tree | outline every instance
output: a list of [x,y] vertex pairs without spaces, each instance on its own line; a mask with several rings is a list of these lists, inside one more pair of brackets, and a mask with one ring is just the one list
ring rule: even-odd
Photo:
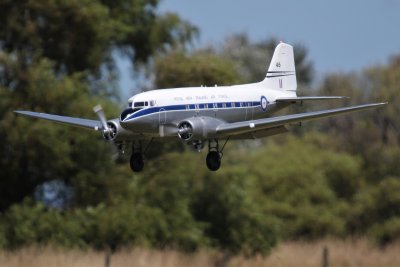
[[200,50],[190,54],[185,53],[182,51],[176,51],[167,55],[156,58],[154,69],[155,83],[155,88],[170,88],[179,87],[200,86],[229,85],[237,83],[240,81],[240,76],[238,76],[230,61],[218,55],[211,50]]
[[347,228],[348,226],[350,233],[361,235],[365,233],[369,233],[377,241],[381,244],[384,245],[397,239],[400,237],[400,226],[399,222],[400,218],[400,212],[399,208],[400,200],[400,179],[397,177],[386,177],[376,186],[370,186],[365,190],[357,194],[352,212],[349,215]]
[[89,70],[99,74],[100,68],[104,63],[112,64],[111,52],[115,49],[123,51],[130,56],[134,63],[145,62],[158,51],[172,46],[183,45],[197,33],[197,29],[174,14],[159,15],[156,11],[159,1],[150,0],[108,1],[110,0],[58,1],[44,0],[38,1],[26,0],[18,2],[8,0],[0,2],[0,48],[7,53],[12,53],[17,56],[21,64],[26,66],[43,56],[54,61],[57,72],[70,73]]
[[[107,114],[117,116],[117,106],[109,100],[101,100],[97,97],[102,91],[104,84],[111,85],[113,81],[107,81],[108,73],[113,71],[112,51],[120,51],[131,57],[136,66],[147,61],[158,52],[187,44],[198,30],[174,14],[159,15],[156,10],[159,1],[102,1],[98,0],[70,1],[7,1],[0,2],[0,133],[3,137],[0,150],[5,156],[0,161],[0,166],[3,170],[0,186],[0,211],[4,211],[12,204],[32,195],[36,187],[47,181],[57,180],[75,188],[75,205],[96,205],[117,188],[121,188],[119,179],[109,180],[114,167],[110,161],[109,149],[101,140],[100,134],[87,132],[77,135],[78,129],[47,123],[18,118],[11,112],[16,109],[24,109],[57,114],[90,118],[95,116],[90,108],[100,101],[105,107]],[[112,96],[118,93],[108,90]]]

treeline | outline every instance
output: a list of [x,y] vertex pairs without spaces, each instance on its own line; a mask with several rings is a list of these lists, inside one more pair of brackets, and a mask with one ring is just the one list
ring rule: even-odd
[[0,132],[2,137],[0,167],[0,248],[12,249],[35,244],[50,244],[68,247],[107,249],[135,246],[158,248],[177,248],[189,252],[204,247],[212,247],[229,253],[251,255],[268,253],[279,241],[297,239],[317,239],[329,236],[344,238],[351,236],[367,236],[381,245],[400,239],[400,130],[398,85],[400,81],[400,57],[393,57],[387,65],[371,67],[357,73],[327,75],[316,89],[309,89],[314,73],[306,48],[294,43],[300,94],[345,95],[352,98],[339,102],[329,102],[319,107],[312,106],[294,107],[292,112],[377,101],[390,101],[389,105],[383,109],[318,121],[293,128],[290,133],[261,140],[241,142],[230,141],[224,151],[223,167],[217,172],[208,172],[203,161],[206,155],[192,152],[190,147],[178,141],[167,143],[157,142],[148,150],[146,170],[139,175],[132,175],[123,157],[112,163],[110,148],[97,133],[38,121],[18,118],[11,112],[16,109],[25,109],[65,115],[93,118],[92,107],[99,102],[105,106],[107,117],[116,116],[121,109],[116,84],[117,73],[112,53],[122,53],[131,59],[136,71],[142,71],[154,79],[152,89],[178,86],[228,84],[262,80],[277,41],[271,38],[255,43],[242,34],[232,36],[219,48],[194,49],[191,45],[198,31],[194,26],[173,14],[161,14],[157,12],[158,1],[98,1],[46,1],[1,1],[0,6]]

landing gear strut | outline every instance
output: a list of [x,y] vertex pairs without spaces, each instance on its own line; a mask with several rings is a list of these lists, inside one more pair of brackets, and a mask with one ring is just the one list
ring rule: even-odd
[[132,154],[130,160],[130,166],[133,172],[139,172],[143,170],[144,166],[144,155],[143,157],[141,142],[139,142],[139,146],[137,147],[136,148],[135,143],[133,144],[132,149]]

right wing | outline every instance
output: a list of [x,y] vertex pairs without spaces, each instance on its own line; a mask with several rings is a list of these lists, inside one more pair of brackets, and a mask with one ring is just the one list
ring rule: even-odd
[[261,119],[238,122],[230,123],[224,123],[218,126],[216,130],[216,134],[227,135],[235,135],[253,132],[255,131],[277,127],[293,123],[312,120],[340,115],[341,114],[353,112],[368,109],[382,107],[388,103],[374,103],[372,104],[367,104],[355,106],[334,109],[295,114],[281,116]]
[[23,116],[31,117],[36,118],[43,119],[56,122],[74,126],[85,128],[90,128],[96,130],[101,129],[102,125],[100,121],[87,119],[78,118],[63,116],[49,114],[36,112],[28,111],[22,111],[18,110],[13,112]]

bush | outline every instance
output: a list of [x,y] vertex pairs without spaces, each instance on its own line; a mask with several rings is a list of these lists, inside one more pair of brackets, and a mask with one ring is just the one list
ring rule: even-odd
[[400,238],[400,217],[394,217],[387,220],[382,224],[377,224],[371,227],[370,231],[370,235],[379,245],[384,246]]

